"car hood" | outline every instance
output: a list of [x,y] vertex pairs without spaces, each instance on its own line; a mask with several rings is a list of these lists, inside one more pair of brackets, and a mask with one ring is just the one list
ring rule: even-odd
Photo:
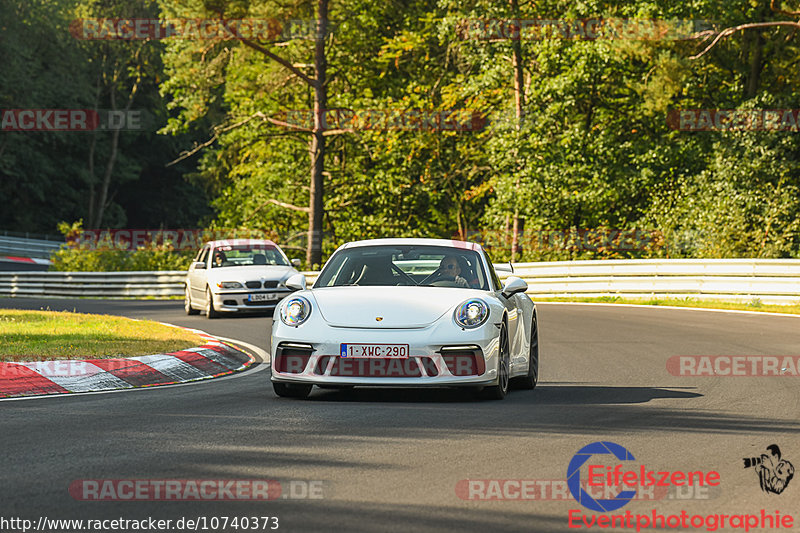
[[266,280],[277,280],[281,281],[298,272],[293,267],[285,266],[268,265],[264,266],[234,266],[218,268],[213,268],[208,271],[208,279],[213,282],[224,281],[240,281],[240,282],[265,279]]
[[340,327],[377,329],[424,328],[447,314],[452,313],[457,305],[468,299],[478,297],[486,298],[487,292],[471,289],[436,287],[367,287],[348,286],[320,288],[312,290],[313,297],[324,320],[332,326]]

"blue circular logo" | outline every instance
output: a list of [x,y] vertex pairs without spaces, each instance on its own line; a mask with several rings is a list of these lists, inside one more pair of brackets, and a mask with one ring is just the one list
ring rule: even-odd
[[614,511],[626,505],[636,494],[636,490],[624,490],[620,492],[612,499],[595,499],[586,492],[581,486],[580,467],[594,455],[611,454],[621,461],[631,461],[636,459],[626,448],[611,442],[604,441],[592,443],[580,449],[572,458],[567,468],[567,483],[572,496],[579,504],[593,511],[602,512]]

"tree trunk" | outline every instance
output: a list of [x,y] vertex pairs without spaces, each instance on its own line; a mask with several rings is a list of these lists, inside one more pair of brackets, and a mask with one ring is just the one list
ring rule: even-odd
[[[518,38],[512,41],[513,53],[514,85],[515,105],[516,127],[518,131],[520,130],[524,103],[524,75],[522,61],[521,33],[522,29],[520,25]],[[519,212],[519,208],[515,201],[514,207],[511,252],[511,262],[516,261],[517,255],[520,250],[519,241],[520,223]],[[519,24],[520,14],[518,0],[510,0],[512,15],[513,19]],[[519,165],[518,158],[516,156],[517,177],[515,183],[515,193],[519,192],[520,184],[519,173]],[[515,147],[515,157],[518,151]]]
[[325,42],[328,25],[328,0],[318,0],[317,27],[315,49],[314,112],[314,128],[310,146],[311,170],[308,229],[308,238],[306,260],[308,268],[314,268],[321,263],[322,255],[322,235],[324,211],[323,195],[324,191],[324,169],[325,139],[323,134],[326,127],[325,115],[327,107],[326,69]]

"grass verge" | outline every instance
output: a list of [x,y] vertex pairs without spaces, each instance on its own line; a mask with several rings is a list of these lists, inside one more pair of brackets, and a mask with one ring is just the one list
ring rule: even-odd
[[16,310],[0,309],[0,337],[3,341],[0,345],[0,361],[27,361],[61,359],[89,359],[115,357],[124,357],[172,352],[207,343],[203,338],[189,331],[164,325],[153,321],[135,320],[122,317],[65,312]]
[[754,299],[749,302],[736,302],[716,300],[702,300],[691,298],[663,298],[641,299],[627,299],[617,296],[605,296],[588,298],[572,297],[555,297],[551,298],[537,297],[533,301],[545,303],[550,302],[578,302],[647,305],[652,306],[666,306],[713,309],[735,310],[789,314],[800,314],[800,305],[789,305],[763,304],[759,299]]

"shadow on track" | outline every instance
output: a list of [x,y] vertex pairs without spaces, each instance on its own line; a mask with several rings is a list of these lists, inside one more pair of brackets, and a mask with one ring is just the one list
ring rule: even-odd
[[[701,397],[700,393],[666,389],[654,387],[616,387],[573,384],[567,385],[540,384],[533,393],[525,391],[512,391],[505,401],[511,402],[531,400],[537,405],[584,405],[645,403],[655,399],[673,398],[678,399],[685,399]],[[456,403],[467,402],[484,403],[473,390],[466,388],[436,389],[422,388],[386,388],[365,388],[346,390],[330,390],[315,388],[309,400],[321,402],[355,402]]]

